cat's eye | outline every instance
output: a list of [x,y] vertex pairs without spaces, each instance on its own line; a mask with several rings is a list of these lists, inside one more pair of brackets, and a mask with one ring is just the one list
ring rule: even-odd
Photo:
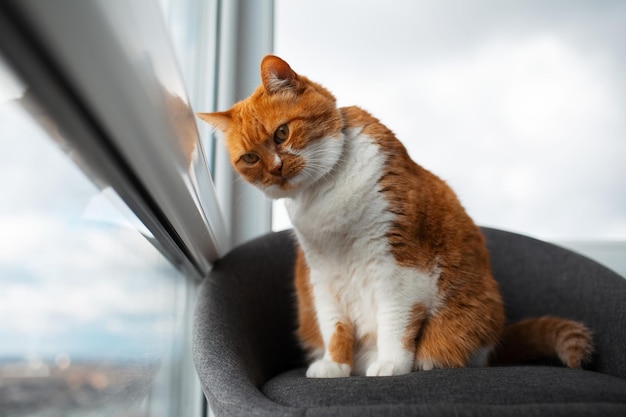
[[283,124],[275,131],[274,136],[274,140],[276,144],[279,144],[283,142],[288,139],[289,135],[289,129],[287,124]]
[[257,154],[251,153],[245,153],[241,158],[243,161],[249,164],[253,164],[257,162],[259,160],[259,156]]

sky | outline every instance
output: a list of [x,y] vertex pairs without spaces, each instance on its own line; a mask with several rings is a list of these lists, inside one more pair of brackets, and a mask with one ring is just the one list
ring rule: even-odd
[[98,189],[25,110],[21,98],[27,91],[0,63],[0,90],[5,94],[0,100],[0,191],[0,315],[0,361],[19,358],[23,360],[65,358],[69,360],[131,361],[156,364],[165,351],[170,347],[180,323],[185,302],[185,281],[170,263],[145,239],[146,229],[136,229],[137,220],[123,217],[113,203],[116,195],[110,188]]
[[[414,160],[449,182],[476,223],[555,241],[626,241],[626,126],[626,16],[625,1],[450,1],[388,1],[276,0],[275,53],[290,63],[293,69],[326,86],[336,95],[339,105],[359,105],[373,114],[394,131],[407,148]],[[275,204],[275,229],[290,227],[281,202]]]

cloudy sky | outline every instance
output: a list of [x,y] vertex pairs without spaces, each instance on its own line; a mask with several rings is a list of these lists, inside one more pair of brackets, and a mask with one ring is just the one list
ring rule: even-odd
[[43,358],[96,359],[111,361],[132,361],[156,363],[170,345],[179,326],[185,301],[185,281],[174,268],[110,203],[113,192],[109,188],[102,191],[95,186],[24,109],[21,101],[14,100],[24,94],[26,88],[14,79],[0,61],[0,139],[0,193],[0,318],[0,361],[17,358]]
[[[337,96],[340,105],[358,105],[373,113],[400,137],[416,161],[443,178],[456,190],[467,209],[479,224],[515,231],[550,240],[626,240],[626,75],[626,2],[620,1],[438,1],[276,0],[276,51],[297,71],[325,85]],[[278,228],[288,227],[279,202],[275,216]]]

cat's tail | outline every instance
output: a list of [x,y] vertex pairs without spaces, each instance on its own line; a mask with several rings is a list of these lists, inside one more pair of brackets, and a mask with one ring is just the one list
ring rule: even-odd
[[594,350],[591,331],[582,323],[561,318],[547,316],[538,318],[530,318],[511,324],[506,327],[502,342],[495,352],[495,363],[521,363],[530,362],[542,358],[557,357],[567,366],[571,368],[579,368],[585,363],[590,361]]

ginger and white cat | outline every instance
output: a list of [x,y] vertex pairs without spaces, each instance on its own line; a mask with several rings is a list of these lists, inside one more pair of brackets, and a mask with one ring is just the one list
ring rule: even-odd
[[464,210],[453,191],[443,181],[411,160],[406,150],[390,130],[359,107],[338,108],[331,92],[293,71],[287,63],[275,56],[266,56],[261,63],[262,85],[249,97],[223,112],[197,114],[202,119],[213,125],[227,146],[232,164],[241,176],[272,198],[284,198],[299,244],[295,273],[299,324],[298,337],[312,360],[306,375],[310,377],[380,376],[405,374],[414,370],[487,365],[495,350],[507,350],[500,356],[518,359],[540,355],[557,355],[567,366],[578,367],[591,356],[592,344],[589,330],[578,322],[552,317],[529,319],[505,328],[504,310],[498,286],[491,274],[489,258],[482,234]]

